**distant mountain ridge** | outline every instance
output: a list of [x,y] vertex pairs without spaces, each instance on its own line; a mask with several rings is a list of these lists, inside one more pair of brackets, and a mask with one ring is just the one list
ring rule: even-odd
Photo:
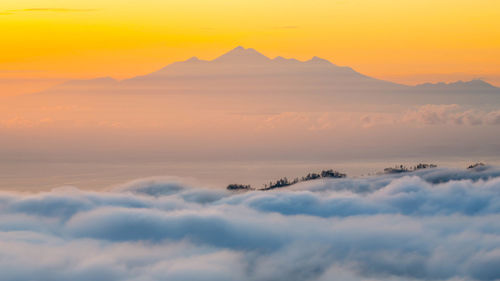
[[[239,46],[212,60],[202,60],[196,57],[192,57],[184,61],[175,62],[149,74],[119,81],[109,78],[102,78],[90,80],[70,81],[49,91],[68,91],[72,88],[77,92],[97,92],[101,86],[103,91],[117,93],[150,93],[159,94],[164,93],[231,94],[268,95],[291,95],[309,97],[313,95],[320,97],[337,97],[337,101],[345,99],[358,99],[385,100],[391,102],[401,98],[404,93],[406,98],[414,97],[422,102],[427,98],[441,94],[463,93],[480,94],[490,99],[500,93],[500,89],[482,80],[460,81],[449,83],[426,83],[415,86],[404,85],[367,76],[362,74],[347,66],[339,66],[327,60],[315,56],[305,61],[278,56],[274,58],[270,58],[251,48],[246,48]],[[439,102],[447,102],[446,97]]]
[[416,87],[421,88],[437,88],[446,89],[444,88],[453,89],[461,89],[459,88],[466,89],[476,88],[495,89],[500,89],[480,79],[472,79],[474,80],[466,81],[458,80],[458,81],[446,83],[445,82],[431,83],[424,83],[416,85]]

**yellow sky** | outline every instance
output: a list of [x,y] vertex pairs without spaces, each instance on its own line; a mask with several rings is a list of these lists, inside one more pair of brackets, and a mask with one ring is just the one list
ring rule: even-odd
[[254,48],[271,57],[279,55],[301,59],[307,59],[315,55],[328,59],[339,65],[348,65],[367,75],[408,83],[481,77],[500,86],[500,1],[496,0],[260,0],[126,0],[1,0],[0,11],[0,91],[19,92],[59,82],[63,79],[108,76],[123,78],[148,73],[174,61],[183,60],[194,55],[206,59],[211,59],[238,45]]

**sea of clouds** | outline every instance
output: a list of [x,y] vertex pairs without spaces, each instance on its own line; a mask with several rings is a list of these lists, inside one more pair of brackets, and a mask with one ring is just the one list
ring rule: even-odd
[[396,175],[383,175],[365,178],[319,180],[301,183],[291,187],[268,191],[233,192],[200,188],[167,179],[154,178],[135,181],[107,191],[85,191],[74,188],[61,188],[39,193],[0,193],[0,280],[36,280],[40,281],[115,280],[139,281],[168,280],[445,280],[500,280],[500,168],[487,166],[466,170],[438,168]]

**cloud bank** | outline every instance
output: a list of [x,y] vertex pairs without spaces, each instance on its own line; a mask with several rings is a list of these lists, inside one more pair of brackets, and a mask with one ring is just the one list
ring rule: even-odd
[[410,122],[429,125],[443,124],[466,125],[480,125],[484,124],[493,125],[500,125],[500,110],[487,112],[471,109],[466,110],[455,104],[445,105],[433,105],[429,104],[429,105],[422,106],[414,110],[409,110],[403,117],[403,122]]
[[16,13],[29,12],[46,12],[65,13],[86,12],[90,12],[99,11],[96,9],[79,9],[63,8],[49,7],[46,7],[42,8],[28,8],[24,9],[8,10],[0,12],[0,15],[11,15]]
[[0,269],[2,280],[254,280],[498,280],[500,276],[500,168],[484,167],[475,170],[431,169],[400,175],[386,175],[367,178],[321,180],[298,184],[292,188],[265,192],[230,193],[226,191],[198,188],[160,178],[135,181],[105,192],[84,191],[74,188],[62,188],[36,194],[0,192]]

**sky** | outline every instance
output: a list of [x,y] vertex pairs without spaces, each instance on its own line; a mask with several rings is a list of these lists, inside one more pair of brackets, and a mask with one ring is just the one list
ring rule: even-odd
[[[481,93],[479,88],[467,88],[467,94],[443,93],[394,93],[382,84],[363,84],[363,76],[320,60],[307,61],[316,55],[337,65],[350,67],[364,75],[408,84],[480,78],[500,86],[500,1],[370,1],[366,0],[340,1],[225,1],[93,0],[87,1],[5,0],[0,7],[0,25],[4,40],[0,46],[0,98],[0,143],[1,165],[15,171],[19,167],[34,167],[30,173],[36,179],[47,176],[37,172],[39,163],[53,162],[58,165],[79,162],[91,163],[84,170],[98,163],[125,164],[135,168],[140,164],[155,168],[160,161],[173,168],[178,161],[222,161],[218,167],[234,161],[249,165],[246,161],[266,162],[268,171],[275,161],[296,161],[304,164],[303,173],[314,162],[343,164],[350,162],[374,161],[378,163],[429,161],[442,163],[480,161],[499,163],[497,128],[500,124],[500,104],[496,93]],[[164,70],[140,79],[100,85],[63,86],[39,95],[20,95],[42,90],[71,79],[86,79],[109,76],[120,80],[152,73],[167,66]],[[218,185],[243,177],[253,182],[272,180],[270,173],[254,173],[244,172],[231,175],[220,171],[209,180]],[[206,180],[204,169],[193,168],[182,171],[170,169],[161,173],[194,176]],[[171,64],[195,56],[205,60],[212,60],[229,51],[224,67],[216,62],[201,64],[194,60],[183,63]],[[4,186],[25,178],[33,189],[39,188],[31,176],[21,176],[4,173]],[[303,62],[263,60],[261,67],[253,64],[262,57],[257,51],[268,57],[297,58]],[[336,86],[344,83],[364,88],[345,92]],[[248,79],[233,79],[233,73],[248,73]],[[208,83],[201,77],[215,74],[219,77]],[[357,175],[374,170],[358,168]],[[95,181],[91,187],[99,187],[101,182]],[[69,171],[58,166],[52,170]],[[257,76],[267,72],[263,80]],[[187,74],[189,79],[177,78]]]
[[[226,281],[287,280],[402,281],[433,280],[456,281],[500,281],[500,89],[478,79],[500,86],[500,0],[181,0],[0,0],[0,280],[150,281],[163,280]],[[332,169],[348,176],[298,181],[292,185],[267,191],[259,189],[284,177],[292,179]],[[413,167],[420,163],[433,163],[438,167],[392,172],[384,167]],[[409,85],[461,79],[474,81],[445,84],[429,84],[413,87],[383,81],[388,80]],[[253,186],[244,190],[227,190],[232,183]]]
[[305,60],[317,55],[340,65],[347,65],[366,75],[407,84],[480,78],[500,86],[500,2],[493,0],[456,0],[424,1],[360,0],[318,1],[251,0],[235,1],[221,0],[207,1],[195,0],[175,1],[153,0],[105,1],[89,0],[58,1],[40,0],[3,0],[0,10],[0,27],[3,39],[0,45],[0,95],[11,95],[36,91],[69,79],[109,76],[121,79],[149,73],[170,63],[195,56],[209,60],[238,45],[255,48],[270,57],[281,55]]

